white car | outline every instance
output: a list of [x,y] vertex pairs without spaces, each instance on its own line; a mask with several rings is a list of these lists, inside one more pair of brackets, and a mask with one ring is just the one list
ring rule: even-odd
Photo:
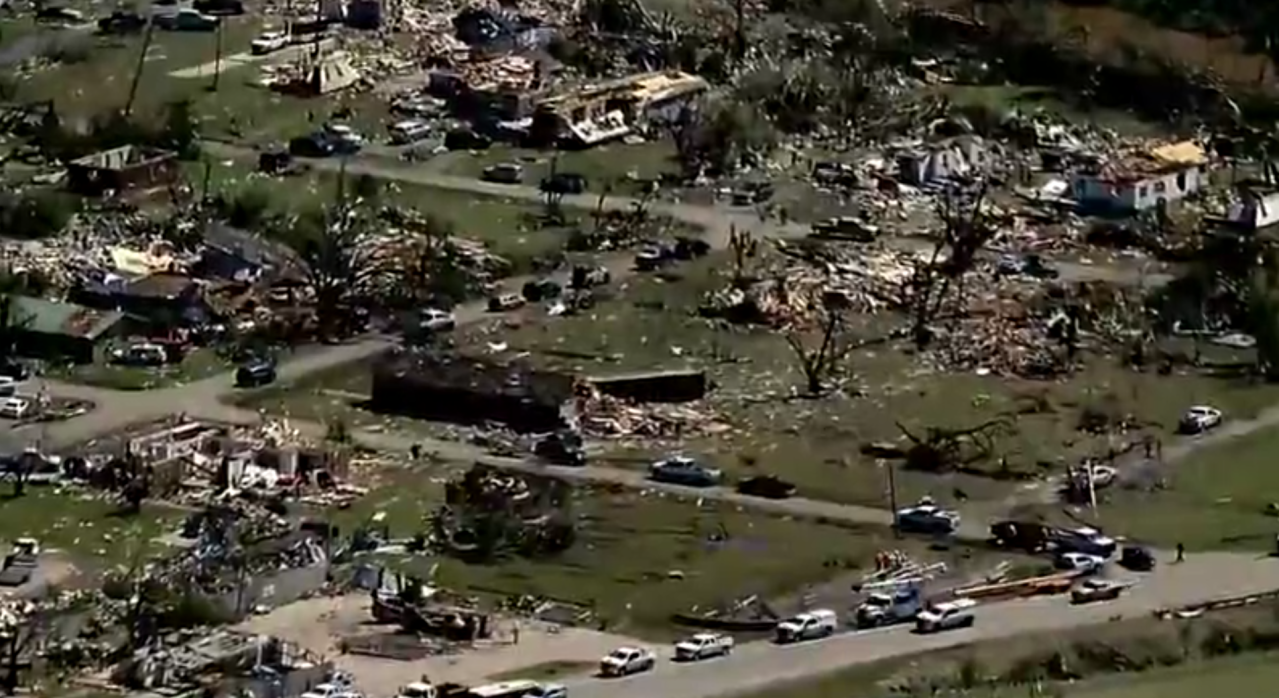
[[0,401],[0,417],[10,419],[24,419],[32,414],[33,406],[31,401],[23,398],[15,397],[8,397]]
[[734,639],[728,635],[713,633],[700,633],[675,644],[675,660],[680,661],[695,661],[718,656],[728,656],[732,651],[734,644]]
[[456,328],[456,319],[453,313],[435,308],[428,308],[420,311],[419,322],[419,329],[428,332],[443,332],[450,331]]
[[1206,432],[1220,425],[1223,419],[1222,411],[1210,406],[1193,406],[1186,411],[1179,422],[1179,431],[1186,434],[1194,434]]
[[269,31],[262,34],[251,42],[251,53],[255,55],[265,55],[282,49],[288,46],[290,42],[290,37],[288,33],[284,31]]
[[387,129],[391,143],[399,145],[407,145],[428,137],[432,131],[431,125],[425,121],[417,120],[406,120],[394,124]]
[[600,674],[607,677],[614,676],[620,677],[653,669],[656,663],[656,655],[650,650],[645,648],[624,647],[613,650],[600,661]]
[[1107,560],[1101,556],[1078,552],[1067,552],[1058,556],[1054,565],[1059,569],[1091,574],[1101,571]]
[[363,145],[365,141],[364,137],[352,129],[349,125],[341,124],[327,124],[324,128],[325,132],[332,138],[354,145]]
[[19,383],[13,378],[6,376],[0,376],[0,397],[11,397],[16,395]]
[[338,683],[321,683],[309,691],[302,694],[301,698],[360,698],[360,694],[353,692],[349,685]]
[[938,604],[919,613],[916,617],[916,628],[919,633],[926,633],[937,632],[945,630],[970,627],[974,624],[975,618],[973,610],[976,605],[975,600],[962,598],[954,601]]

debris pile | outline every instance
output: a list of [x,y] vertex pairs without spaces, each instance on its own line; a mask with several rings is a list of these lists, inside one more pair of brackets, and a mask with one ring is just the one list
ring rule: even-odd
[[468,560],[485,561],[513,554],[529,557],[552,555],[572,547],[576,534],[576,525],[571,513],[571,486],[559,479],[507,473],[477,464],[460,477],[446,484],[446,502],[428,516],[430,536],[429,544],[442,552]]
[[654,404],[637,404],[603,394],[588,386],[578,392],[577,407],[581,428],[585,434],[602,438],[632,436],[660,439],[684,438],[723,432],[731,427],[705,407],[699,408],[688,405]]

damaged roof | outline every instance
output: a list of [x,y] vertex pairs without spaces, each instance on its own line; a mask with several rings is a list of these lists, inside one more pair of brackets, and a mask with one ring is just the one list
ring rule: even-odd
[[102,311],[74,304],[24,296],[14,296],[14,315],[18,324],[24,331],[42,334],[66,336],[96,340],[122,320],[123,314],[116,311]]
[[576,380],[572,376],[552,372],[536,370],[518,362],[500,363],[489,360],[466,356],[424,352],[405,352],[389,356],[375,368],[375,372],[403,379],[412,379],[432,389],[468,392],[533,400],[545,404],[558,404],[568,401],[573,395]]
[[103,170],[122,170],[132,167],[152,162],[176,157],[173,152],[130,145],[120,147],[96,153],[74,160],[69,164],[81,167]]

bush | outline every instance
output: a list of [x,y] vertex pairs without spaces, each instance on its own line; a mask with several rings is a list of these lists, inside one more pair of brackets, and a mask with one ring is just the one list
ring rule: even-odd
[[12,195],[0,201],[0,229],[5,230],[7,236],[20,239],[35,240],[58,234],[65,228],[79,208],[79,201],[70,195],[51,190],[31,190]]
[[225,215],[229,224],[238,228],[249,229],[257,228],[266,220],[271,201],[267,192],[261,188],[249,186],[235,193],[230,200],[225,203]]

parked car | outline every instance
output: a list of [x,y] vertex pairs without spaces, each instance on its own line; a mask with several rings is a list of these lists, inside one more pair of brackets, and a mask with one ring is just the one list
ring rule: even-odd
[[634,266],[637,271],[652,271],[662,266],[670,259],[663,249],[657,246],[647,246],[642,248],[637,253],[634,260]]
[[1079,572],[1085,574],[1095,574],[1102,570],[1106,562],[1105,557],[1079,552],[1066,552],[1057,556],[1054,562],[1055,567],[1062,570]]
[[236,372],[236,385],[240,387],[256,387],[273,383],[277,377],[276,365],[272,360],[264,358],[257,358],[246,362],[239,367]]
[[534,446],[534,455],[551,464],[578,467],[586,464],[586,456],[581,435],[574,431],[568,430],[562,430],[547,435],[539,439]]
[[938,604],[922,611],[916,617],[916,631],[922,633],[929,633],[960,628],[972,627],[975,621],[973,610],[976,605],[975,600],[962,598],[954,601]]
[[456,328],[456,316],[451,312],[435,308],[427,308],[420,311],[418,325],[419,330],[432,333],[452,331]]
[[949,534],[957,530],[960,524],[960,518],[957,512],[947,510],[930,503],[921,503],[915,506],[901,509],[896,513],[896,526],[898,530],[905,533],[935,534]]
[[705,466],[690,458],[682,456],[674,456],[652,464],[649,470],[649,477],[654,481],[693,487],[709,487],[719,485],[723,478],[723,472],[718,469]]
[[396,114],[412,117],[432,117],[441,114],[448,105],[445,101],[436,98],[424,96],[415,96],[395,100],[391,105],[391,111]]
[[11,397],[16,395],[19,383],[19,381],[13,378],[6,376],[0,376],[0,397]]
[[816,609],[795,616],[782,621],[776,626],[775,635],[776,642],[783,644],[828,637],[834,634],[837,628],[838,620],[837,614],[833,610],[825,609]]
[[524,172],[521,165],[514,163],[501,163],[485,168],[483,171],[481,177],[484,181],[506,184],[518,184],[522,181]]
[[620,677],[653,669],[656,663],[656,655],[650,650],[645,648],[623,647],[614,650],[600,660],[600,674],[607,677]]
[[745,495],[770,499],[785,499],[794,495],[797,488],[794,484],[772,475],[761,475],[742,479],[737,485],[737,491]]
[[464,128],[450,131],[445,135],[444,146],[447,150],[485,150],[492,146],[492,140],[487,137]]
[[1116,541],[1094,528],[1085,526],[1076,528],[1048,529],[1048,547],[1059,553],[1076,552],[1108,559],[1115,554],[1118,546]]
[[579,265],[573,267],[570,279],[570,286],[575,289],[583,289],[610,284],[611,279],[611,273],[608,268],[602,266],[593,268]]
[[1153,570],[1156,565],[1156,560],[1154,554],[1147,548],[1140,546],[1134,546],[1130,545],[1123,548],[1118,562],[1120,566],[1132,571],[1139,571],[1144,572]]
[[359,152],[362,148],[361,142],[355,140],[341,138],[329,131],[323,130],[289,140],[289,151],[291,155],[299,157],[322,158],[338,155],[352,155]]
[[62,6],[45,6],[37,10],[35,14],[35,20],[42,22],[49,22],[75,24],[79,24],[85,21],[85,14],[79,10]]
[[541,191],[554,194],[573,195],[584,193],[587,189],[587,180],[583,175],[572,173],[556,173],[542,180],[540,184]]
[[14,396],[0,399],[0,418],[13,419],[23,419],[32,415],[34,408],[33,402],[25,398]]
[[196,10],[211,16],[228,16],[241,15],[245,14],[245,7],[242,0],[194,0],[192,7]]
[[537,279],[526,282],[523,286],[521,292],[522,297],[529,302],[538,302],[555,299],[561,296],[563,291],[562,286],[553,280],[549,279]]
[[110,362],[119,365],[139,367],[154,367],[163,365],[168,362],[169,357],[164,347],[157,344],[143,342],[116,349],[111,353]]
[[1037,278],[1053,279],[1058,278],[1059,274],[1058,270],[1050,266],[1037,254],[1028,254],[1024,255],[1004,255],[999,258],[996,267],[996,272],[1000,275],[1008,276],[1019,275],[1029,276]]
[[395,123],[388,128],[389,139],[392,144],[399,145],[407,145],[427,138],[432,132],[432,126],[424,121],[411,119]]
[[171,14],[158,14],[152,19],[156,27],[167,30],[176,31],[191,31],[196,32],[215,31],[222,19],[205,14],[193,8],[181,8]]
[[1179,423],[1179,431],[1184,434],[1199,434],[1210,430],[1220,425],[1223,420],[1223,413],[1216,408],[1209,406],[1193,406],[1184,413]]
[[250,43],[250,47],[251,53],[255,55],[266,55],[282,49],[288,46],[291,40],[288,32],[276,30],[266,32],[260,35]]
[[1071,602],[1077,604],[1092,603],[1092,602],[1117,599],[1130,585],[1113,580],[1095,579],[1088,579],[1071,590]]
[[503,312],[518,309],[525,305],[525,300],[521,296],[511,293],[506,293],[491,297],[488,301],[488,308],[489,312]]
[[719,633],[700,633],[675,643],[674,659],[678,661],[698,661],[713,657],[730,655],[734,646],[734,640],[731,636]]
[[133,34],[140,32],[146,27],[148,19],[135,12],[116,10],[106,17],[100,18],[97,23],[98,31],[104,34],[114,34],[118,35]]

